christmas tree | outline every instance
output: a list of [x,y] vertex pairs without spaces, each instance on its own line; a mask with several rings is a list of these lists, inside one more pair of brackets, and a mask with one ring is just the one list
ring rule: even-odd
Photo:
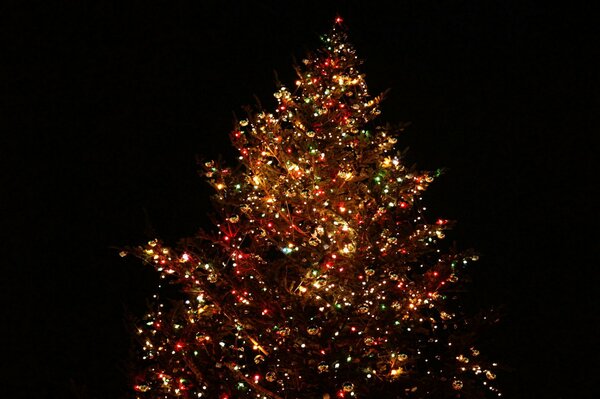
[[493,384],[495,367],[480,357],[471,322],[460,313],[459,295],[464,266],[478,258],[474,252],[456,250],[440,242],[452,224],[447,220],[426,221],[421,196],[439,172],[418,171],[405,165],[404,157],[394,148],[401,128],[376,123],[382,96],[370,96],[354,49],[338,19],[333,29],[323,37],[322,48],[307,56],[297,68],[298,79],[293,90],[281,85],[274,95],[278,104],[273,114],[258,108],[236,123],[230,138],[239,153],[239,167],[233,168],[207,161],[204,172],[213,189],[217,215],[213,232],[202,232],[172,248],[155,239],[133,252],[155,266],[160,275],[182,292],[181,298],[155,302],[137,330],[141,344],[141,370],[135,384],[137,398],[325,398],[468,397],[501,396]]

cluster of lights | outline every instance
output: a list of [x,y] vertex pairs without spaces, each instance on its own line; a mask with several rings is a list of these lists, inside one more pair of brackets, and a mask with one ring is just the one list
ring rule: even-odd
[[496,394],[500,393],[489,384],[496,378],[492,366],[482,362],[471,363],[451,345],[443,345],[456,330],[456,314],[444,294],[446,288],[458,282],[462,266],[477,257],[471,253],[444,253],[436,246],[452,223],[442,219],[430,224],[424,221],[421,195],[437,174],[408,169],[394,148],[397,141],[393,131],[384,126],[370,127],[379,113],[380,98],[368,94],[364,76],[357,69],[360,62],[338,25],[323,40],[323,49],[303,61],[294,92],[282,87],[274,94],[278,104],[274,113],[257,112],[238,122],[231,135],[242,168],[235,171],[212,162],[205,163],[205,175],[214,188],[221,217],[215,234],[196,237],[200,244],[172,250],[155,239],[137,253],[155,266],[162,277],[179,284],[189,297],[179,306],[158,305],[139,329],[146,372],[135,388],[140,398],[243,398],[332,397],[361,398],[387,384],[410,392],[426,392],[432,380],[446,385],[448,390],[464,390],[470,374]]

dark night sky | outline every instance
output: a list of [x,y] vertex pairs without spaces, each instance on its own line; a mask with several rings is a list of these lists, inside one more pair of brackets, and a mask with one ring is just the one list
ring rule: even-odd
[[598,127],[598,38],[591,10],[549,6],[549,2],[405,0],[382,2],[360,1],[256,1],[251,2],[213,1],[114,4],[64,1],[57,5],[19,7],[16,2],[3,3],[1,13],[9,22],[2,27],[5,48],[0,62],[3,124],[0,140],[2,171],[2,278],[3,310],[2,389],[6,398],[118,398],[127,396],[126,365],[131,343],[125,320],[127,313],[140,315],[156,284],[152,271],[132,259],[121,259],[111,246],[136,245],[157,235],[168,241],[193,234],[198,227],[207,226],[208,188],[197,175],[195,158],[233,157],[228,138],[234,113],[258,95],[266,109],[273,105],[274,69],[285,84],[294,82],[293,61],[318,44],[318,35],[328,30],[337,12],[344,17],[373,93],[393,89],[383,108],[382,121],[413,123],[399,141],[400,148],[410,147],[408,158],[423,168],[447,167],[449,171],[429,191],[426,197],[432,214],[459,220],[452,237],[463,247],[479,248],[483,259],[473,267],[473,296],[482,308],[505,308],[502,323],[490,333],[490,354],[509,369],[503,381],[506,398],[590,398],[598,376],[597,316],[598,259],[592,194],[596,172],[591,135]]

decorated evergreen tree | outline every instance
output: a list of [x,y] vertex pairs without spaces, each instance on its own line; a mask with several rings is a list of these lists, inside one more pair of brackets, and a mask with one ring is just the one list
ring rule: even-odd
[[164,302],[157,295],[154,307],[139,325],[141,368],[135,387],[138,398],[341,398],[468,397],[501,396],[493,384],[494,366],[481,359],[470,321],[459,311],[463,266],[478,259],[474,252],[453,250],[439,243],[453,223],[443,219],[426,222],[420,196],[439,173],[408,169],[401,154],[394,149],[400,129],[375,123],[382,97],[369,95],[364,76],[359,70],[360,62],[338,19],[319,50],[302,60],[293,90],[283,86],[274,93],[278,105],[273,114],[260,109],[249,112],[247,119],[237,121],[230,138],[239,152],[239,167],[229,168],[212,161],[205,164],[205,175],[216,191],[214,198],[218,215],[213,232],[202,232],[171,249],[156,239],[132,252],[154,265],[161,276],[182,291],[183,298]]

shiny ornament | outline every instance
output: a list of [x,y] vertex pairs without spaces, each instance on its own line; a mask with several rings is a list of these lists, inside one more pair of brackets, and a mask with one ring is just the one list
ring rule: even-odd
[[228,220],[229,222],[234,223],[238,223],[240,219],[238,215],[234,215],[228,218]]
[[288,327],[284,327],[280,329],[277,332],[278,335],[284,337],[289,336],[291,332],[291,329]]
[[240,126],[244,126],[242,127],[248,126],[249,122],[247,119],[243,119],[245,120],[242,120],[239,122]]
[[275,381],[277,376],[276,372],[272,371],[270,371],[266,373],[265,377],[266,381],[271,382]]
[[308,334],[311,335],[317,335],[319,333],[320,329],[319,327],[315,326],[309,326],[307,329]]
[[372,337],[367,337],[364,339],[364,343],[368,346],[376,345],[375,344],[376,342],[374,338]]
[[402,353],[398,355],[398,360],[403,361],[407,360],[408,356],[407,354]]
[[240,208],[240,209],[243,213],[247,214],[251,212],[252,211],[251,207],[250,207],[246,205],[245,205]]
[[314,137],[315,137],[315,132],[313,131],[308,131],[306,134],[307,136],[311,138]]
[[208,282],[212,283],[216,283],[216,282],[218,279],[218,277],[216,273],[209,273],[207,277]]
[[360,305],[358,309],[358,313],[363,314],[367,313],[369,311],[369,307],[366,305]]
[[365,268],[365,273],[367,276],[371,276],[375,274],[375,270],[371,268],[367,268],[366,270]]
[[494,380],[496,377],[496,375],[492,372],[488,370],[485,373],[487,379],[490,380]]
[[210,339],[211,338],[207,335],[203,333],[197,333],[195,336],[196,340],[199,342],[209,341]]
[[325,286],[327,283],[327,278],[324,276],[317,278],[314,285],[315,285],[316,288],[319,288]]
[[317,367],[319,373],[324,373],[329,371],[329,367],[328,363],[324,362],[320,362]]
[[462,355],[458,355],[460,356],[457,356],[457,360],[462,363],[467,363],[469,362],[469,358],[466,357]]
[[263,355],[259,354],[254,357],[254,361],[257,365],[258,364],[264,361],[265,359]]
[[453,380],[452,384],[452,388],[455,390],[461,390],[463,387],[463,382],[460,380]]
[[390,272],[389,277],[392,281],[397,281],[399,279],[399,275],[396,273],[391,273]]
[[354,390],[354,384],[350,382],[345,382],[344,384],[343,382],[342,388],[344,392],[353,392]]
[[441,311],[440,314],[441,319],[444,320],[448,320],[452,319],[453,316],[450,314],[444,311]]
[[150,390],[151,389],[148,385],[142,384],[134,386],[134,389],[139,392],[146,392]]

